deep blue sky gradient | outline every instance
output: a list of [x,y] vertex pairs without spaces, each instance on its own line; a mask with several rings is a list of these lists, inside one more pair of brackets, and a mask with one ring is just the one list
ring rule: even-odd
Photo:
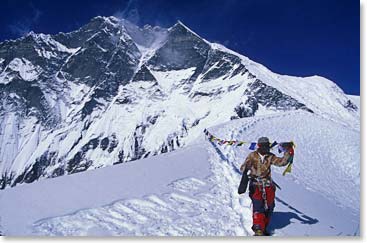
[[39,0],[28,1],[24,0],[6,0],[1,2],[0,15],[0,41],[17,38],[32,30],[37,33],[55,33],[72,31],[87,23],[93,17],[99,15],[106,16],[115,15],[127,18],[141,26],[145,24],[158,25],[165,27],[172,26],[178,19],[207,40],[220,43],[266,66],[276,73],[300,76],[320,75],[330,79],[337,83],[346,93],[360,95],[360,8],[359,1],[353,0],[202,0],[105,0],[101,1],[93,0],[88,1],[68,0],[59,1]]

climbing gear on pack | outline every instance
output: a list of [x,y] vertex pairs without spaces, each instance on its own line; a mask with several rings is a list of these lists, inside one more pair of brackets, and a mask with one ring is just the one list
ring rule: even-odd
[[266,187],[268,187],[272,185],[272,180],[271,180],[268,178],[251,177],[250,177],[250,180],[251,178],[253,184],[256,185],[261,185],[265,184]]
[[265,210],[268,210],[268,205],[267,200],[265,187],[266,185],[265,186],[265,182],[266,181],[262,180],[262,184],[261,188],[259,185],[259,188],[262,194],[262,197],[264,201],[264,206]]
[[238,194],[242,194],[245,193],[248,185],[249,178],[248,173],[248,169],[245,169],[245,170],[242,175],[240,183],[238,189]]
[[253,185],[257,186],[262,195],[262,199],[264,200],[264,206],[265,210],[268,210],[268,204],[266,194],[266,187],[269,187],[273,185],[272,180],[271,180],[267,178],[260,178],[252,177],[251,180]]

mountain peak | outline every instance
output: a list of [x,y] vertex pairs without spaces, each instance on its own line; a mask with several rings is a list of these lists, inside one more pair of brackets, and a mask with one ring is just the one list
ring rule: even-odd
[[178,20],[175,25],[174,25],[170,28],[169,29],[170,32],[177,31],[177,30],[180,31],[184,31],[192,34],[196,36],[197,37],[202,39],[202,37],[201,37],[196,33],[188,27],[182,22],[179,20]]
[[175,25],[181,26],[189,30],[190,30],[184,23],[179,20],[178,19]]
[[109,21],[113,22],[117,22],[120,20],[117,17],[113,16],[107,16],[109,17],[103,16],[97,16],[95,17],[94,17],[90,20],[93,21],[97,21],[104,22]]
[[[188,144],[206,126],[213,126],[218,123],[249,116],[307,108],[317,114],[321,114],[359,130],[359,113],[342,91],[316,78],[304,79],[276,74],[262,66],[218,44],[212,44],[199,36],[180,21],[168,29],[148,26],[141,28],[125,19],[97,16],[84,26],[73,32],[52,35],[31,33],[16,43],[0,45],[0,93],[0,121],[14,121],[14,125],[0,126],[0,143],[8,145],[0,148],[0,160],[5,161],[0,167],[0,189],[22,183],[30,183],[41,178],[49,178],[88,170],[170,151]],[[47,140],[38,140],[44,135],[43,131],[50,131],[56,127]],[[65,139],[67,129],[75,129],[75,135]],[[32,133],[17,127],[37,128]],[[28,142],[20,148],[20,139]],[[306,87],[308,91],[307,96],[300,90]],[[105,126],[105,120],[112,121],[110,126]],[[125,129],[125,117],[129,122]],[[42,146],[51,141],[51,146]],[[201,104],[208,104],[206,109]],[[325,98],[331,102],[324,103]]]
[[105,26],[110,26],[113,28],[119,28],[121,25],[121,20],[113,16],[106,17],[102,16],[97,16],[93,18],[92,18],[87,25],[86,25],[88,29],[94,29],[96,30],[101,29]]

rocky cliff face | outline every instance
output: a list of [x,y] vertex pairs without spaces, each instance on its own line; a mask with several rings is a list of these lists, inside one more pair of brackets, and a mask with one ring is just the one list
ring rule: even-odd
[[[45,178],[55,177],[139,159],[171,151],[190,143],[204,128],[234,119],[290,110],[301,110],[320,114],[353,126],[353,119],[359,119],[358,107],[331,81],[312,76],[300,82],[300,78],[278,75],[243,56],[233,52],[220,45],[208,42],[179,22],[169,29],[147,26],[140,28],[126,21],[111,17],[95,17],[86,25],[73,32],[50,35],[31,33],[21,39],[0,42],[0,187],[4,188]],[[315,95],[318,91],[322,90],[322,95]],[[297,82],[304,84],[298,88]]]

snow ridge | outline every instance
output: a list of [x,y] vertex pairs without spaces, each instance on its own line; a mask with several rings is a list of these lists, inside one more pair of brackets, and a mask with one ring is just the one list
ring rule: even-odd
[[[276,74],[246,57],[217,44],[208,42],[180,22],[168,29],[148,26],[141,28],[121,19],[99,16],[83,27],[73,32],[54,35],[31,34],[16,41],[1,43],[0,47],[7,56],[0,56],[0,119],[1,123],[0,150],[0,189],[48,178],[61,176],[140,159],[172,151],[190,145],[202,133],[203,129],[240,118],[283,113],[288,111],[303,110],[316,114],[345,127],[351,127],[359,133],[359,106],[331,81],[317,76],[304,78]],[[7,49],[21,50],[24,45],[32,51],[25,53],[8,54]],[[44,50],[51,53],[42,54]]]
[[[220,146],[208,141],[203,134],[190,145],[176,151],[127,164],[104,168],[80,174],[66,176],[5,190],[0,195],[0,203],[5,206],[0,209],[3,218],[5,235],[95,236],[250,236],[252,220],[251,202],[247,194],[237,195],[237,187],[240,180],[239,166],[250,151],[243,147]],[[316,236],[359,235],[359,209],[355,207],[359,202],[359,163],[347,153],[354,153],[360,149],[354,142],[358,135],[349,128],[343,127],[315,114],[295,111],[235,120],[209,128],[210,131],[218,136],[230,139],[251,139],[266,134],[273,140],[275,138],[287,141],[292,138],[297,144],[294,164],[292,173],[285,176],[281,175],[283,168],[273,168],[273,177],[282,189],[277,191],[276,206],[270,229],[274,236]],[[319,143],[319,139],[332,142],[336,149],[330,153],[319,153],[325,148]],[[336,140],[338,133],[351,135],[341,142]],[[331,133],[318,133],[324,126],[330,127]],[[33,195],[26,201],[17,199],[28,195]],[[299,130],[299,123],[307,124],[304,130]],[[48,198],[41,198],[37,195],[47,192]],[[348,182],[342,179],[346,177],[355,179]],[[71,200],[63,201],[64,193]],[[332,176],[325,176],[325,171],[329,172]],[[278,124],[277,129],[273,129],[273,124]],[[69,188],[71,182],[75,187]],[[51,204],[56,207],[46,207]],[[295,121],[291,124],[286,122]]]

